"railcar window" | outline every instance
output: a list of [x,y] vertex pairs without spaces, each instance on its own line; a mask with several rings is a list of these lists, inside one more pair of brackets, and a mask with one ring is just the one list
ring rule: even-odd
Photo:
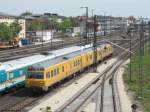
[[57,75],[56,70],[55,68],[54,71],[54,75]]
[[64,72],[64,66],[62,66],[62,72]]
[[92,60],[92,55],[90,55],[90,60]]
[[49,75],[47,71],[46,76],[46,78],[49,78]]
[[51,72],[51,77],[53,77],[54,73],[52,69]]
[[74,62],[74,68],[76,65],[75,60]]
[[88,55],[86,58],[87,62],[88,60]]
[[50,72],[47,72],[46,76],[48,77],[46,78],[50,78]]
[[44,79],[44,72],[28,72],[28,78],[43,79]]
[[59,68],[57,68],[57,74],[59,74]]
[[78,65],[80,65],[80,60],[78,60]]

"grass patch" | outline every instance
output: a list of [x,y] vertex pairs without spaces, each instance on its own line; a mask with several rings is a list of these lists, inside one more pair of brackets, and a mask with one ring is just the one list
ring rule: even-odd
[[[143,97],[142,99],[138,99],[142,106],[143,106],[144,110],[144,112],[150,112],[150,46],[147,45],[145,48],[145,53],[143,57]],[[132,76],[132,80],[130,83],[129,78],[129,64],[128,67],[125,71],[124,75],[123,76],[125,83],[128,84],[129,88],[129,90],[133,91],[135,94],[137,99],[139,95],[139,55],[137,55],[133,57],[131,67],[132,65],[132,73],[131,71]]]

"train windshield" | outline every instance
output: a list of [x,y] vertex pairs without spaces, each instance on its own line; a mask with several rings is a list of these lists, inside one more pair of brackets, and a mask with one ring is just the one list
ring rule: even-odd
[[28,78],[40,79],[44,79],[44,72],[28,72]]

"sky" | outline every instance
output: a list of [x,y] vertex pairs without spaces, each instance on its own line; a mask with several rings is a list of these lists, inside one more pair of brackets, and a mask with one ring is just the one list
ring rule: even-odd
[[105,15],[120,16],[127,16],[125,17],[132,15],[137,17],[141,16],[150,18],[150,12],[149,14],[150,8],[150,0],[0,0],[0,12],[8,13],[9,14],[18,15],[23,12],[27,11],[31,11],[33,13],[40,14],[46,12],[57,13],[61,15],[70,16],[79,16],[85,13],[85,9],[82,9],[79,7],[84,6],[88,6],[89,8],[89,14],[90,16],[93,8],[94,10],[94,14],[98,15],[102,15],[105,13],[107,14]]

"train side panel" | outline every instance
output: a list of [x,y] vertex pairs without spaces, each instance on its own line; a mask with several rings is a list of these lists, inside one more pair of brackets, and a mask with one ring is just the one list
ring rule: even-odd
[[46,82],[45,86],[49,86],[59,81],[64,77],[66,76],[63,74],[62,73],[62,64],[61,63],[53,66],[52,66],[45,71],[46,77],[45,78]]
[[87,60],[86,56],[88,56],[86,54],[82,54],[81,57],[81,68],[83,69],[87,67]]
[[7,72],[7,80],[11,80],[11,79],[19,77],[25,75],[27,75],[27,67],[23,67],[25,68],[18,69],[10,72]]
[[5,71],[6,70],[1,70],[0,73],[0,83],[5,82],[7,79],[7,75]]

